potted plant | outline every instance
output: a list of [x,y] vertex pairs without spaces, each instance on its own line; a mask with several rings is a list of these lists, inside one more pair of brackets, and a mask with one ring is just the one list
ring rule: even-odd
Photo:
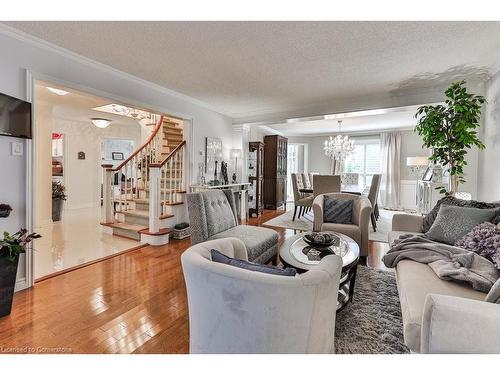
[[58,181],[52,181],[52,218],[53,222],[60,221],[61,219],[61,214],[63,205],[63,201],[66,200],[67,196],[65,193],[65,187]]
[[11,310],[18,265],[19,258],[20,254],[25,253],[27,245],[34,239],[42,237],[35,233],[28,234],[26,229],[22,229],[11,236],[8,232],[4,232],[3,239],[0,239],[0,317],[2,317],[10,314]]
[[469,149],[474,146],[480,149],[486,148],[478,137],[476,129],[480,127],[481,108],[486,101],[483,96],[472,94],[467,92],[465,80],[453,84],[445,91],[446,99],[444,105],[428,105],[419,107],[415,116],[418,120],[415,130],[422,138],[424,146],[432,149],[432,154],[429,158],[434,164],[439,164],[448,169],[450,180],[449,190],[443,187],[438,188],[444,195],[453,195],[458,192],[458,185],[465,182],[463,168],[467,163],[465,157]]
[[12,209],[10,205],[6,204],[0,204],[0,217],[5,218],[9,216]]

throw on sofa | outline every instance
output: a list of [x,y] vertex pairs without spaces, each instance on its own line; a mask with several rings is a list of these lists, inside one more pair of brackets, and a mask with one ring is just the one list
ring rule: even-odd
[[245,245],[248,255],[248,260],[252,262],[261,263],[266,263],[270,261],[276,262],[278,246],[278,233],[271,229],[253,226],[242,225],[238,225],[233,192],[230,190],[215,189],[201,192],[187,194],[188,211],[191,228],[191,243],[194,245],[205,241],[222,238],[235,237],[241,240]]
[[[396,266],[397,285],[400,299],[403,322],[403,331],[405,343],[413,352],[428,353],[500,353],[500,305],[484,301],[486,294],[471,288],[468,284],[451,281],[441,280],[428,265],[404,258]],[[422,234],[424,218],[416,215],[397,214],[393,216],[392,229],[388,236],[390,244],[404,233]]]

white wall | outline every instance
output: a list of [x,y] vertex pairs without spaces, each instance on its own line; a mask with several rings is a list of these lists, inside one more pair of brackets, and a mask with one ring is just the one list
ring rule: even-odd
[[478,199],[484,201],[496,201],[500,200],[500,73],[497,73],[489,82],[486,89],[486,95],[487,103],[486,108],[483,112],[483,123],[481,131],[482,140],[486,147],[485,150],[479,151],[478,186]]
[[[3,237],[3,232],[6,231],[13,233],[17,232],[20,228],[26,226],[26,191],[22,188],[26,183],[26,149],[27,141],[22,139],[4,136],[0,136],[0,174],[1,178],[0,189],[0,203],[9,204],[12,208],[9,218],[0,218],[0,232]],[[20,142],[23,146],[23,156],[15,156],[11,154],[11,144],[14,142]],[[21,255],[19,263],[18,276],[18,281],[25,276],[24,267],[25,269],[25,256]]]
[[[227,158],[232,145],[232,122],[230,118],[204,107],[201,103],[156,85],[147,82],[86,59],[43,42],[33,42],[34,38],[18,35],[1,26],[0,31],[0,50],[5,52],[0,60],[0,92],[22,99],[27,99],[27,93],[26,70],[30,70],[47,78],[51,78],[74,88],[91,89],[91,93],[103,96],[107,93],[117,100],[140,106],[146,106],[158,111],[181,117],[192,119],[191,147],[194,151],[191,166],[203,160],[203,155],[199,155],[198,151],[204,149],[204,139],[208,136],[219,137],[223,140],[224,152]],[[18,174],[11,175],[9,184],[0,184],[0,197],[8,196],[10,190],[19,191],[24,194],[26,185],[23,177],[25,172],[24,167]],[[2,152],[6,152],[7,143],[1,143]],[[23,223],[15,221],[11,221],[13,227]],[[193,182],[196,177],[196,173],[191,173]],[[130,58],[125,51],[124,58]]]
[[[66,186],[66,192],[68,197],[65,203],[65,209],[75,209],[92,207],[96,207],[100,201],[100,188],[102,168],[100,167],[101,163],[101,141],[106,138],[123,139],[134,140],[136,147],[140,145],[141,139],[141,129],[139,124],[114,124],[104,129],[100,129],[96,127],[90,122],[83,122],[54,118],[53,123],[55,132],[64,134],[64,179]],[[85,154],[85,160],[79,160],[76,155],[82,150]]]

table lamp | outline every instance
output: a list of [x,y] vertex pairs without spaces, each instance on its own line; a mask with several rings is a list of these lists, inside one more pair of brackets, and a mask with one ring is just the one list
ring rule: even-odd
[[230,157],[235,159],[235,163],[234,172],[232,176],[232,182],[235,183],[236,183],[237,177],[236,173],[237,169],[237,162],[238,158],[241,158],[242,153],[241,149],[231,149],[230,153]]
[[421,177],[421,173],[423,168],[428,166],[430,162],[429,163],[428,157],[424,156],[415,156],[413,157],[407,157],[406,160],[406,165],[411,168],[410,169],[410,175],[415,176],[418,178]]

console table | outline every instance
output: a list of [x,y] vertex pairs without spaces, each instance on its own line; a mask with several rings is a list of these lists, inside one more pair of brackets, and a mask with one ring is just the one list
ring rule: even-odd
[[248,187],[252,184],[249,182],[242,182],[238,183],[234,183],[223,185],[190,185],[190,192],[196,192],[209,190],[216,189],[227,189],[234,190],[237,212],[239,212],[239,218],[242,220],[246,219],[248,215],[247,213],[248,211]]

